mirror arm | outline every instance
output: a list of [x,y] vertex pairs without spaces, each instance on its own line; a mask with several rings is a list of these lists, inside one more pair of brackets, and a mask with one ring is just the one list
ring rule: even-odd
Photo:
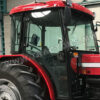
[[97,21],[96,24],[96,26],[100,26],[100,21]]
[[100,21],[96,21],[96,24],[94,30],[95,32],[98,31],[98,26],[100,26]]
[[96,33],[98,30],[97,25],[96,28],[94,30]]
[[100,40],[96,40],[99,42],[100,42]]

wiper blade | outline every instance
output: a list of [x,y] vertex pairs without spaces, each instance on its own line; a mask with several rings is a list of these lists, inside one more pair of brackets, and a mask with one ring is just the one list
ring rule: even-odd
[[77,24],[75,24],[71,34],[73,34],[76,28]]

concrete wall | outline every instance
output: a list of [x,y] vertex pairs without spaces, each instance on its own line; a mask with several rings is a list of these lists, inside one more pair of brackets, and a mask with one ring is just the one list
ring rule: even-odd
[[4,31],[5,35],[4,33],[5,39],[5,50],[6,54],[10,54],[10,48],[11,44],[10,46],[10,41],[11,33],[10,35],[11,31],[10,28],[11,30],[11,24],[10,17],[7,15],[5,15],[4,18]]

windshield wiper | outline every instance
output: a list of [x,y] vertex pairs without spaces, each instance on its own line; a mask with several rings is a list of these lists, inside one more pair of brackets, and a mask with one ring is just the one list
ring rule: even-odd
[[73,34],[75,30],[77,25],[75,25],[73,29],[71,34]]

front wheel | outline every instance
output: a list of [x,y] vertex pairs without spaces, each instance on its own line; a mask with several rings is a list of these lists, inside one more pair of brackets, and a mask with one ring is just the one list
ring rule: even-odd
[[2,79],[1,77],[0,82],[0,100],[21,100],[21,96],[20,93],[17,88],[14,84],[15,83],[13,83],[9,80],[4,78]]
[[35,74],[32,73],[29,69],[29,67],[25,66],[19,66],[13,65],[15,66],[9,65],[1,64],[0,69],[0,100],[48,100],[44,98],[46,97],[43,97],[43,93],[44,93],[43,89],[41,88],[40,81],[41,80],[40,77]]

